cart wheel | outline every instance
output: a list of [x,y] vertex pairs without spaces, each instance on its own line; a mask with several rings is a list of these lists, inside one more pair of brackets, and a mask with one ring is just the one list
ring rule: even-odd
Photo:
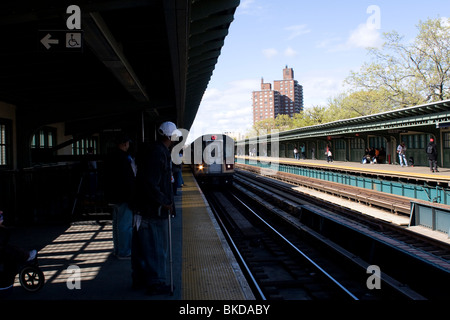
[[45,282],[45,278],[43,273],[39,267],[35,266],[26,266],[20,271],[19,276],[19,280],[22,287],[26,290],[30,292],[35,292],[41,289],[43,286]]

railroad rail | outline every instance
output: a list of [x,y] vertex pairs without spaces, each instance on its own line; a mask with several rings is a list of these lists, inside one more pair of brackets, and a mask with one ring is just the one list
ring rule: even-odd
[[280,231],[249,206],[234,192],[204,192],[221,225],[232,242],[232,247],[247,272],[255,291],[255,295],[264,300],[294,299],[307,300],[339,299],[346,300],[360,300],[357,296],[338,279],[326,270],[331,264],[329,261],[325,262],[315,250],[302,244],[294,243],[284,235],[284,231]]
[[[304,178],[294,175],[288,180],[280,180],[277,175],[271,175],[268,177],[261,176],[252,166],[246,166],[245,169],[237,170],[237,177],[246,178],[251,180],[250,185],[259,186],[268,190],[266,197],[271,198],[276,197],[275,202],[284,206],[285,209],[295,215],[299,214],[298,205],[314,204],[320,207],[326,207],[328,210],[367,226],[388,236],[418,247],[428,251],[447,261],[450,261],[450,246],[446,243],[399,226],[377,218],[362,214],[344,206],[326,201],[322,199],[309,196],[292,189],[293,185],[298,185]],[[385,208],[388,212],[395,205],[392,203],[387,203]],[[340,185],[336,185],[335,193],[339,193]],[[396,197],[392,196],[391,201],[397,201]],[[287,184],[284,184],[276,181],[282,181]],[[389,198],[385,198],[387,202]],[[408,198],[408,201],[412,200]]]
[[[311,229],[318,233],[318,238],[327,237],[330,246],[337,246],[348,251],[349,259],[357,257],[364,261],[360,266],[367,266],[366,261],[370,263],[378,261],[389,274],[394,276],[398,281],[384,273],[383,277],[389,285],[397,290],[405,291],[405,283],[424,291],[427,297],[436,298],[449,295],[444,287],[439,285],[442,278],[448,286],[450,267],[449,261],[450,257],[449,246],[444,244],[434,244],[426,239],[418,239],[416,235],[403,229],[375,220],[371,221],[345,208],[322,203],[327,209],[321,209],[317,199],[308,199],[301,197],[299,193],[292,190],[292,186],[282,187],[285,183],[262,177],[257,178],[254,174],[238,171],[235,180],[236,187],[251,190],[250,198],[255,199],[259,198],[260,205],[270,208],[278,207],[284,211],[282,219],[289,224],[300,226],[299,229]],[[414,292],[410,298],[414,298]],[[411,277],[415,277],[413,282]],[[311,205],[314,200],[315,204]]]
[[[392,213],[408,215],[410,214],[411,207],[410,203],[411,199],[407,197],[389,194],[373,190],[365,189],[353,186],[302,176],[284,172],[276,171],[278,172],[271,172],[270,177],[293,184],[309,188],[320,191],[343,198],[349,199],[357,202],[366,204],[370,206],[374,206],[388,210]],[[236,164],[236,167],[250,172],[257,173],[261,172],[261,168],[249,165],[241,164]]]

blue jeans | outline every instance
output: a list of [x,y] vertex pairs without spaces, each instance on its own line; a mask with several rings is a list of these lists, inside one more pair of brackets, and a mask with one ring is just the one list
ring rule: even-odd
[[133,213],[129,208],[127,203],[120,203],[115,206],[113,210],[113,232],[114,254],[121,257],[126,257],[131,255],[132,228],[133,217]]
[[159,218],[143,218],[138,230],[135,226],[133,229],[132,256],[131,260],[132,266],[132,276],[133,284],[138,285],[149,286],[161,284],[166,284],[168,255],[168,220]]
[[400,154],[398,154],[399,156],[399,162],[402,167],[405,165],[406,166],[408,166],[405,154],[398,153]]

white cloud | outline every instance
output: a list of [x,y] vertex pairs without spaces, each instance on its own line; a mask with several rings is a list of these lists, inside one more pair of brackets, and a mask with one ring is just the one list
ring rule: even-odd
[[293,49],[290,47],[289,47],[284,51],[284,55],[288,57],[295,57],[297,54],[297,52]]
[[316,48],[326,49],[331,52],[345,51],[357,48],[364,48],[373,47],[380,48],[383,44],[380,30],[367,23],[359,24],[356,29],[350,31],[349,35],[346,39],[340,36],[334,35],[327,35],[327,38],[320,40],[316,43]]
[[267,49],[263,49],[262,52],[265,57],[269,59],[270,59],[277,55],[278,53],[279,52],[275,49],[273,48],[269,48]]
[[343,41],[344,40],[340,37],[336,36],[330,36],[322,40],[320,40],[316,43],[316,47],[319,48],[328,49],[333,48]]
[[251,8],[251,7],[254,2],[254,0],[242,0],[240,3],[239,7],[243,9],[247,9]]
[[229,131],[245,133],[253,124],[252,105],[252,91],[259,90],[260,86],[260,79],[243,79],[227,83],[225,88],[207,88],[204,95],[189,135],[188,140],[191,141],[201,135],[209,133],[220,133]]
[[343,81],[348,74],[348,70],[344,69],[337,69],[324,72],[324,71],[306,75],[299,80],[299,83],[303,86],[304,100],[304,105],[306,109],[315,105],[327,105],[328,99],[337,95],[343,91]]
[[350,48],[360,48],[377,47],[381,47],[383,43],[379,30],[370,26],[369,24],[365,23],[359,25],[356,29],[351,32],[350,36],[345,44]]
[[[273,48],[269,48],[267,49],[263,49],[262,52],[264,56],[268,59],[270,59],[278,55],[279,53],[279,51],[277,49]],[[287,57],[293,57],[297,56],[298,52],[293,49],[293,48],[289,46],[284,50],[283,55]]]
[[263,16],[266,11],[267,10],[265,5],[260,2],[262,1],[248,0],[242,0],[237,8],[236,13],[236,15],[258,16]]
[[307,25],[295,25],[287,27],[284,29],[289,32],[289,37],[288,35],[287,40],[292,40],[297,37],[311,32],[312,31],[307,28]]

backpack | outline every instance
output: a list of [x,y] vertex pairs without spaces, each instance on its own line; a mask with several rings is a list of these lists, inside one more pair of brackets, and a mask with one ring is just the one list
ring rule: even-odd
[[427,149],[426,153],[427,151],[427,154],[432,154],[434,152],[434,148],[433,145],[429,144],[431,145],[428,145]]

